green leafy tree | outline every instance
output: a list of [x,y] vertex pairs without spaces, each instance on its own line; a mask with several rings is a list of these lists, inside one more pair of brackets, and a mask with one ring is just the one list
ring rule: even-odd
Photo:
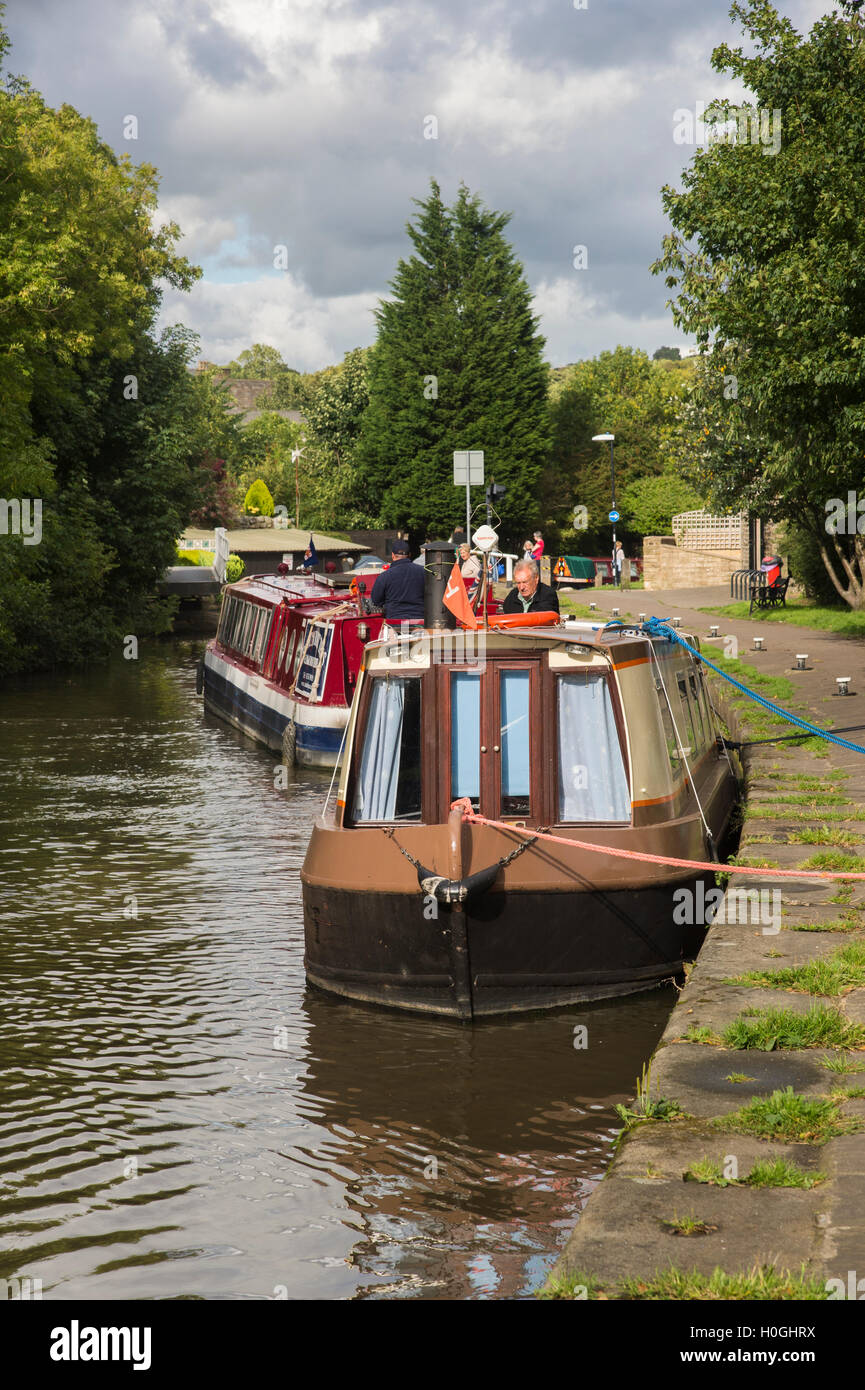
[[236,360],[228,364],[228,369],[234,377],[259,380],[278,377],[294,370],[287,366],[278,350],[271,345],[258,343],[241,352]]
[[[616,532],[624,541],[634,543],[643,532],[622,505],[627,487],[638,479],[672,471],[671,446],[688,377],[684,372],[669,373],[640,350],[621,346],[594,359],[580,362],[555,375],[551,387],[550,411],[554,436],[550,462],[544,474],[541,491],[543,510],[552,523],[551,532],[566,550],[584,554],[605,553],[611,545],[609,514],[612,492],[609,446],[592,441],[595,434],[613,432],[617,502],[623,515]],[[574,530],[572,522],[575,507],[585,508],[587,526]]]
[[257,479],[261,480],[271,494],[272,506],[270,516],[275,506],[285,507],[287,515],[294,515],[296,509],[295,466],[292,456],[294,451],[302,445],[304,431],[302,426],[285,418],[274,411],[263,411],[261,415],[240,429],[239,451],[235,454],[235,471],[238,483],[238,501],[244,498]]
[[865,538],[856,525],[832,530],[833,500],[861,497],[865,486],[865,30],[857,12],[820,17],[806,38],[766,0],[750,0],[730,8],[750,41],[748,51],[723,44],[711,55],[714,68],[741,82],[754,98],[738,108],[716,101],[710,128],[714,135],[683,175],[683,191],[664,188],[664,204],[673,227],[652,270],[666,274],[675,324],[713,349],[698,378],[691,403],[693,439],[714,504],[726,502],[794,523],[809,533],[839,596],[853,607],[865,606]]
[[675,347],[661,346],[653,353],[653,360],[671,360],[678,361],[681,355],[679,348]]
[[677,473],[664,473],[638,478],[624,487],[621,494],[622,514],[628,518],[629,530],[642,535],[671,535],[672,516],[683,512],[702,509],[703,500],[693,487]]
[[[187,289],[200,272],[173,251],[180,230],[173,224],[152,228],[157,196],[157,172],[149,165],[134,166],[100,141],[93,123],[68,106],[53,111],[24,78],[5,75],[0,94],[0,497],[37,500],[42,509],[42,538],[28,546],[21,535],[0,535],[0,672],[101,655],[127,631],[143,635],[160,627],[168,615],[152,598],[159,572],[173,559],[175,537],[186,520],[207,435],[188,368],[193,338],[179,329],[153,336],[163,282]],[[9,47],[0,28],[0,60]]]
[[377,308],[378,337],[369,370],[369,400],[355,452],[358,486],[380,523],[448,534],[465,501],[453,484],[453,451],[465,449],[484,449],[486,473],[508,487],[504,521],[519,531],[538,522],[537,486],[550,441],[543,345],[531,307],[531,293],[504,233],[510,216],[489,210],[463,185],[452,208],[444,206],[438,184],[432,180],[430,196],[420,203],[416,222],[406,227],[416,254],[400,262],[391,285],[392,297]]

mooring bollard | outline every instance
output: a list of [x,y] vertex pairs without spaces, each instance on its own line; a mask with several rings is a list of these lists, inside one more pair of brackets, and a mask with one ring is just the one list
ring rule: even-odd
[[642,612],[638,614],[638,618],[640,622],[646,622],[646,614]]
[[717,638],[719,635],[719,625],[715,624],[710,625],[709,636],[711,638]]
[[612,616],[617,619],[620,615],[620,609],[617,607],[612,607]]
[[589,605],[589,609],[592,613],[597,610],[597,605],[595,601],[590,601]]
[[763,644],[765,639],[763,637],[759,637],[755,636],[753,650],[758,651],[764,651],[765,649]]
[[682,620],[681,617],[674,617],[672,620],[672,625],[676,628],[680,628]]
[[838,688],[836,693],[840,696],[846,696],[850,695],[849,685],[851,680],[850,676],[846,676],[836,678],[836,684]]
[[793,669],[802,670],[807,670],[806,663],[808,658],[808,654],[796,654],[796,667]]

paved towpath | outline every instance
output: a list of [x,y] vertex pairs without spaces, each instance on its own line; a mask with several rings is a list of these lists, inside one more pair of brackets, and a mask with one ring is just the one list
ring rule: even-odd
[[[651,1097],[677,1101],[686,1116],[669,1122],[650,1120],[629,1129],[606,1176],[594,1191],[551,1276],[552,1281],[593,1275],[607,1298],[620,1297],[625,1278],[647,1281],[670,1267],[710,1275],[716,1267],[732,1275],[766,1265],[818,1280],[840,1279],[846,1287],[850,1269],[865,1277],[865,1043],[839,1048],[747,1049],[682,1039],[695,1026],[714,1039],[749,1010],[784,1008],[803,1014],[815,1003],[837,1010],[850,1024],[865,1024],[865,987],[822,996],[740,980],[745,971],[773,972],[828,958],[854,943],[865,947],[865,882],[769,879],[756,870],[753,876],[733,875],[729,887],[764,890],[765,914],[736,903],[712,927],[677,1002],[651,1065]],[[816,853],[861,856],[865,872],[865,756],[827,743],[816,752],[788,741],[764,741],[776,728],[747,729],[745,713],[722,694],[732,687],[713,677],[713,690],[743,746],[748,794],[739,857],[767,860],[781,867],[801,867]],[[740,658],[771,675],[788,677],[794,689],[786,707],[865,747],[865,641],[763,620],[731,620],[697,611],[730,601],[726,588],[665,592],[603,590],[579,596],[579,603],[596,602],[600,612],[682,618],[682,628],[706,639],[710,622],[738,640]],[[821,1144],[803,1136],[788,1143],[719,1128],[740,1106],[788,1087],[805,1099],[835,1097],[839,1115],[861,1128]],[[756,1161],[788,1158],[807,1174],[826,1174],[814,1188],[755,1187],[746,1182]],[[724,1186],[682,1180],[687,1169],[707,1158],[736,1181]],[[836,676],[850,676],[852,696],[834,694]],[[794,671],[796,653],[808,653],[808,671]],[[694,1219],[699,1229],[690,1236],[681,1232],[682,1222]],[[763,635],[766,651],[753,652],[753,635]]]

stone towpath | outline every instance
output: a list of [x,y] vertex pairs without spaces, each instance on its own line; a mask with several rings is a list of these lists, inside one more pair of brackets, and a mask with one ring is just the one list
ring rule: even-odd
[[[730,1275],[763,1266],[849,1286],[851,1270],[865,1287],[865,1040],[842,1047],[784,1048],[782,1035],[770,1050],[739,1049],[713,1041],[683,1041],[696,1028],[713,1040],[749,1009],[785,1008],[803,1014],[815,1003],[837,1010],[850,1025],[865,1025],[865,988],[842,983],[840,993],[819,995],[739,980],[747,972],[771,972],[833,957],[840,949],[859,944],[865,961],[865,881],[773,880],[761,876],[757,867],[753,876],[733,875],[729,887],[780,891],[780,917],[770,924],[741,905],[724,915],[745,920],[715,921],[683,988],[651,1064],[651,1097],[677,1101],[685,1118],[644,1121],[627,1130],[608,1173],[594,1190],[551,1276],[551,1282],[591,1274],[609,1299],[621,1296],[623,1279],[647,1280],[671,1266],[708,1275],[718,1266]],[[769,860],[781,867],[799,867],[818,854],[861,855],[865,872],[865,756],[825,743],[818,751],[792,743],[794,726],[778,741],[769,741],[765,715],[751,716],[731,701],[732,686],[713,676],[713,695],[743,747],[747,797],[739,858]],[[781,705],[865,747],[865,643],[788,624],[721,618],[697,610],[730,601],[724,588],[670,592],[598,591],[578,598],[595,601],[602,615],[618,605],[624,616],[682,617],[682,630],[699,634],[705,655],[710,622],[738,640],[739,657],[770,676],[787,676],[795,693]],[[821,1143],[801,1135],[788,1142],[722,1129],[716,1123],[750,1101],[789,1087],[802,1098],[835,1098],[838,1116],[854,1130]],[[816,1187],[754,1187],[746,1181],[756,1161],[787,1158],[808,1174],[826,1174]],[[726,1186],[682,1180],[688,1167],[708,1158],[724,1176],[739,1179]],[[850,697],[835,695],[837,676],[850,676]],[[797,653],[808,653],[807,671],[793,670]],[[766,651],[753,651],[753,636],[763,635]],[[680,1231],[692,1219],[700,1229],[690,1236]]]

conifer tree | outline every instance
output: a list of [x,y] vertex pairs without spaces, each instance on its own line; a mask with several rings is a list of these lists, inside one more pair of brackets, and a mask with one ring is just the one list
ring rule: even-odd
[[[511,216],[489,210],[463,185],[452,208],[444,206],[438,184],[432,180],[429,198],[416,202],[421,211],[407,229],[416,254],[400,262],[391,285],[392,296],[377,309],[378,337],[370,365],[368,406],[356,452],[357,481],[381,524],[446,535],[465,512],[465,494],[453,485],[453,451],[468,449],[485,451],[485,476],[508,487],[502,515],[505,531],[521,532],[539,524],[536,496],[541,469],[549,450],[550,428],[546,401],[547,369],[542,358],[544,342],[531,311],[531,294],[521,267],[503,233]],[[473,492],[473,505],[484,502],[480,487]]]

